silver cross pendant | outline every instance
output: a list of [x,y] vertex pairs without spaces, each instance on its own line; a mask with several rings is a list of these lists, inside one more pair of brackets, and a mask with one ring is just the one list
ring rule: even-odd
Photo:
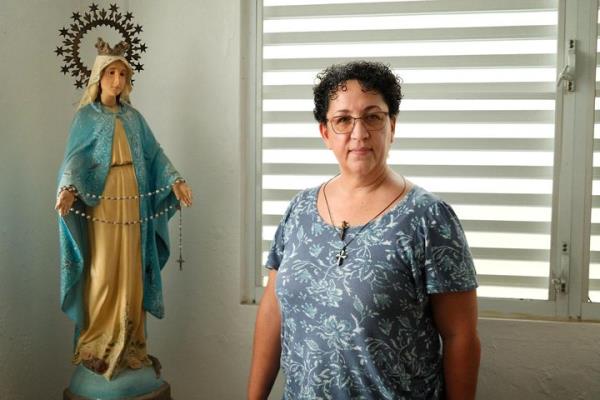
[[338,266],[340,266],[342,265],[344,260],[347,256],[347,253],[344,246],[338,253],[336,256],[336,262]]

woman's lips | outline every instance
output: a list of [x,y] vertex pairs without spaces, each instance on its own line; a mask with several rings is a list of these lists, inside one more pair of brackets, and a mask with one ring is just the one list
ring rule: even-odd
[[372,149],[364,147],[362,148],[351,149],[350,152],[356,155],[364,155],[368,154],[371,150]]

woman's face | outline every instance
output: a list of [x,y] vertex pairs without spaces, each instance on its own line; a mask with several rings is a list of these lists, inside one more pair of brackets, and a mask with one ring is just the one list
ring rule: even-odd
[[103,72],[100,81],[100,86],[102,91],[101,97],[106,97],[115,98],[122,93],[126,85],[128,70],[122,61],[115,61],[106,67]]
[[[376,174],[385,169],[388,152],[393,140],[395,125],[395,118],[387,116],[388,107],[380,93],[373,91],[364,91],[357,80],[350,80],[345,83],[346,90],[339,89],[334,99],[330,100],[327,116],[328,122],[320,125],[321,136],[328,148],[332,150],[339,164],[342,173],[360,176],[367,176],[371,174]],[[361,119],[353,121],[351,117],[360,117]],[[373,126],[382,126],[378,129],[374,129]],[[342,132],[349,130],[349,133],[335,133]]]

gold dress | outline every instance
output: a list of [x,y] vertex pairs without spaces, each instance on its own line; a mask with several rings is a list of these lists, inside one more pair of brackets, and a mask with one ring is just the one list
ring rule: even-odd
[[[88,226],[90,251],[90,263],[87,269],[84,293],[85,301],[86,325],[79,337],[73,361],[77,364],[81,363],[110,380],[121,370],[125,368],[137,369],[151,364],[146,351],[145,328],[145,313],[142,308],[143,289],[141,261],[141,233],[139,224],[130,225],[90,222]],[[116,118],[111,165],[104,188],[103,196],[133,196],[138,194],[137,183],[130,150],[123,126],[119,118]],[[107,221],[133,221],[139,219],[139,199],[101,199],[98,206],[87,209],[92,217]]]

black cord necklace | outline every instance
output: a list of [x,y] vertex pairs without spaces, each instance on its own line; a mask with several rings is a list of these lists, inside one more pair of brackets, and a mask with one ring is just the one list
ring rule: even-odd
[[[397,196],[376,215],[365,224],[361,228],[347,243],[345,240],[346,232],[350,226],[347,221],[343,220],[340,228],[339,229],[339,237],[343,245],[339,252],[335,256],[335,263],[339,266],[341,266],[348,255],[346,250],[350,243],[352,243],[363,231],[367,227],[404,194],[407,186],[404,176],[402,176],[403,182],[402,192]],[[333,219],[326,194],[326,186],[336,177],[333,177],[323,185],[323,195],[331,223],[336,231],[338,230]]]

